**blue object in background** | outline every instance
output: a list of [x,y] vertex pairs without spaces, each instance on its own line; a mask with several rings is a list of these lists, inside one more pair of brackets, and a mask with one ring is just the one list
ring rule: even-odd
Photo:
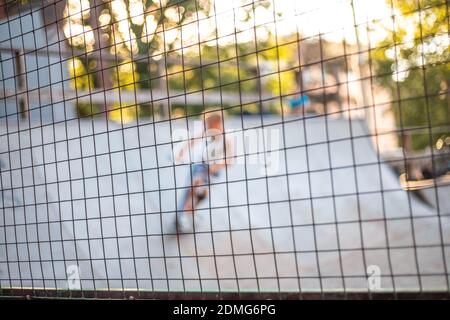
[[305,95],[302,95],[298,98],[290,99],[289,101],[289,105],[291,108],[295,108],[303,104],[304,105],[308,104],[310,100],[309,96]]

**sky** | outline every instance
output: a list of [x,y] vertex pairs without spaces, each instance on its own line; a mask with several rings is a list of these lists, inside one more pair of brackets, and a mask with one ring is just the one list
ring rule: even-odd
[[[272,0],[270,1],[260,1],[269,3],[271,7],[267,10],[258,7],[255,13],[255,19],[256,25],[274,20],[274,12],[279,18],[276,23],[277,33],[281,35],[287,35],[299,30],[304,37],[314,36],[323,33],[325,38],[334,41],[342,41],[343,36],[350,42],[356,42],[354,27],[355,21],[353,18],[351,0]],[[388,20],[391,11],[387,5],[385,0],[353,0],[356,18],[356,24],[362,24],[368,21],[377,21],[381,19]],[[216,0],[215,3],[217,13],[241,7],[247,3],[251,3],[251,1],[245,0],[240,0],[224,1]],[[219,28],[231,28],[230,24],[227,19],[222,19]],[[367,41],[367,35],[360,33],[361,41]],[[246,24],[244,21],[239,23]]]

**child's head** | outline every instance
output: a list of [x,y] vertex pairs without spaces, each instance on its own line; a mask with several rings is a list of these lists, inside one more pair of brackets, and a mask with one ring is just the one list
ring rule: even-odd
[[221,132],[223,131],[223,125],[222,112],[220,111],[214,111],[212,112],[205,112],[204,116],[205,118],[206,127],[207,131],[208,129],[217,130]]

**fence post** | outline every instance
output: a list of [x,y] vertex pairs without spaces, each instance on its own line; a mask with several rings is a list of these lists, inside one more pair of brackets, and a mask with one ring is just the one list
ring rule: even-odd
[[[165,57],[158,61],[157,66],[160,92],[162,93],[161,100],[158,104],[159,104],[160,108],[160,114],[163,119],[167,118],[169,117],[170,99],[170,95],[169,90],[167,84],[168,80],[167,69],[165,66]],[[163,98],[163,97],[166,93],[167,94],[167,98]]]
[[27,92],[28,92],[27,88],[27,84],[25,70],[25,56],[24,52],[21,48],[20,50],[14,50],[15,58],[15,62],[17,82],[17,91],[16,93],[18,98],[19,106],[19,114],[22,119],[26,119],[28,115],[28,105]]

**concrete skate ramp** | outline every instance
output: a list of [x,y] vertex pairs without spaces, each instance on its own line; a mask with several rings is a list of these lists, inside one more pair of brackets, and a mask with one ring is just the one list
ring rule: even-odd
[[[367,267],[377,265],[381,274],[381,289],[388,290],[447,290],[450,234],[450,221],[400,188],[397,177],[386,164],[381,164],[362,122],[319,118],[300,119],[288,118],[282,126],[280,117],[247,118],[226,118],[226,130],[235,141],[238,162],[211,181],[209,197],[200,204],[193,221],[194,232],[174,236],[175,207],[189,179],[189,165],[173,164],[171,131],[182,128],[192,129],[195,124],[186,125],[185,119],[154,124],[145,122],[124,125],[100,120],[75,120],[53,125],[25,124],[1,126],[0,144],[2,201],[0,215],[0,279],[2,288],[11,287],[68,288],[74,265],[78,268],[83,289],[195,290],[296,291],[327,290],[367,290]],[[248,136],[260,136],[264,124],[265,141],[244,144]],[[251,149],[257,155],[243,157]],[[267,160],[265,165],[251,157]]]

